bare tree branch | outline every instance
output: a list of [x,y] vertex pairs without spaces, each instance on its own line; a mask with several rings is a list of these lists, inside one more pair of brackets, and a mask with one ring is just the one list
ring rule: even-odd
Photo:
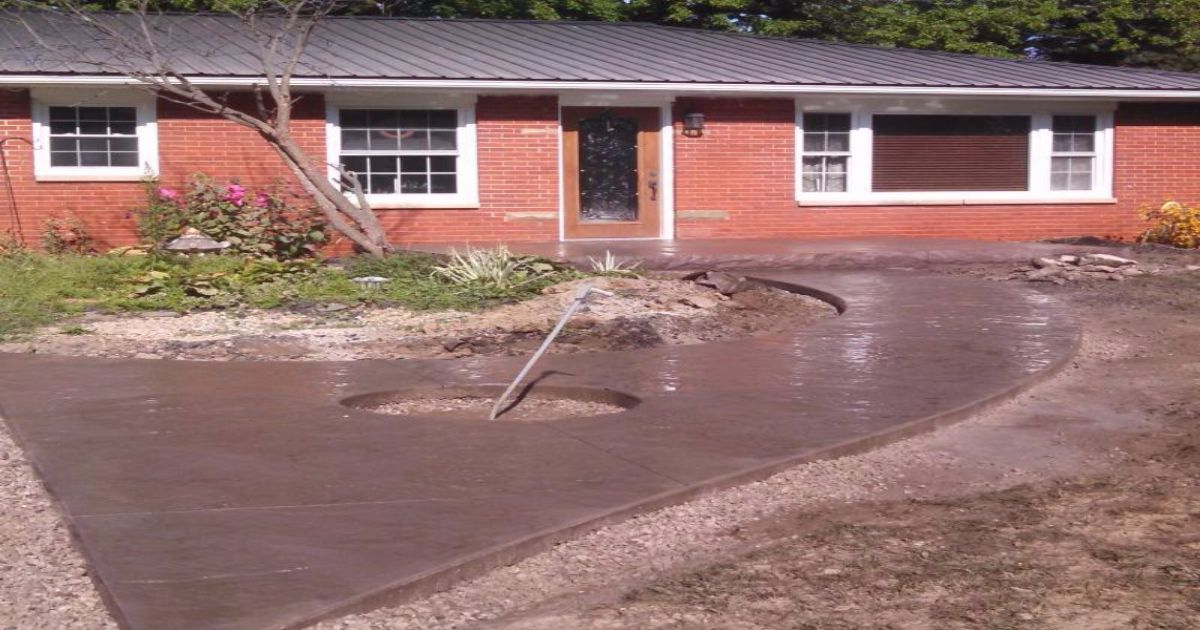
[[[378,255],[391,250],[386,235],[356,176],[339,165],[332,165],[339,176],[336,182],[329,178],[330,165],[309,155],[292,134],[291,126],[296,104],[303,98],[292,93],[292,80],[304,62],[306,49],[321,21],[337,8],[341,0],[260,0],[228,7],[223,13],[236,19],[239,29],[232,35],[243,39],[241,49],[251,49],[262,72],[262,84],[256,83],[249,92],[254,111],[245,111],[227,98],[195,84],[164,48],[172,43],[172,34],[152,0],[135,0],[130,10],[118,15],[91,12],[85,0],[54,0],[38,3],[22,2],[26,8],[55,9],[7,14],[21,20],[33,43],[47,53],[63,55],[62,42],[39,29],[52,29],[54,20],[85,26],[93,41],[75,43],[59,61],[70,66],[88,65],[103,73],[124,75],[134,84],[164,100],[215,115],[255,131],[277,153],[324,214],[330,225],[364,250]],[[235,54],[225,42],[214,42],[210,51],[188,50],[191,55],[214,57]],[[94,44],[94,50],[86,50],[86,43]],[[353,202],[345,193],[353,193]]]

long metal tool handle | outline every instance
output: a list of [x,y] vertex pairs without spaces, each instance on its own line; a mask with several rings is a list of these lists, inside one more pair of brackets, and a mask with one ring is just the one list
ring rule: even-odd
[[568,320],[585,302],[592,292],[611,297],[612,293],[587,285],[581,287],[567,307],[555,326],[542,343],[538,349],[495,403],[489,415],[489,420],[495,420],[500,410],[507,399],[532,369],[564,327]]

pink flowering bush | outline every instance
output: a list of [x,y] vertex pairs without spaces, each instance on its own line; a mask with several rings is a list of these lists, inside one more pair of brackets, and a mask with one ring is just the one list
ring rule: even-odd
[[259,190],[253,191],[236,182],[219,183],[203,175],[195,175],[190,180],[186,191],[181,192],[171,188],[151,186],[148,191],[148,205],[139,215],[139,228],[143,239],[160,247],[189,228],[194,228],[213,239],[231,243],[227,252],[281,260],[288,260],[316,255],[326,243],[327,233],[323,218],[318,210],[297,197],[276,191]]

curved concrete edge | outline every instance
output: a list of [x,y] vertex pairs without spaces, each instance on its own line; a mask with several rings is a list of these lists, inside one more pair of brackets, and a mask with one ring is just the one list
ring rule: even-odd
[[[786,470],[805,464],[865,453],[887,445],[951,426],[1011,400],[1039,384],[1057,375],[1073,360],[1081,346],[1082,332],[1077,329],[1071,348],[1038,372],[987,395],[944,412],[913,420],[873,433],[800,454],[782,457],[769,462],[633,502],[561,527],[544,530],[515,541],[483,550],[456,561],[336,605],[314,617],[285,626],[289,630],[299,630],[320,622],[397,605],[443,591],[463,582],[551,549],[555,546],[634,517],[688,502],[727,489],[761,481]],[[844,314],[848,303],[843,297],[812,287],[752,276],[748,279],[824,300]]]

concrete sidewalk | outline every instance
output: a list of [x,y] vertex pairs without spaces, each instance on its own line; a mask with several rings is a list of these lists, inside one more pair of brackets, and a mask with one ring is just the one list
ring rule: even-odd
[[641,405],[620,414],[542,422],[493,422],[379,415],[339,405],[350,395],[408,387],[502,383],[518,369],[522,358],[326,363],[226,363],[88,359],[0,354],[0,409],[71,525],[118,620],[134,629],[251,629],[291,627],[429,592],[614,520],[684,500],[706,490],[751,481],[804,461],[860,451],[946,423],[1030,384],[1070,358],[1079,332],[1063,305],[1022,285],[898,272],[808,273],[777,271],[759,275],[839,295],[848,303],[846,314],[789,335],[707,345],[547,357],[543,385],[618,389],[641,399]]
[[[1020,263],[1038,257],[1067,253],[1103,252],[1126,256],[1127,248],[1040,243],[987,241],[956,239],[872,238],[868,239],[806,239],[633,240],[583,241],[532,243],[507,243],[513,252],[586,266],[591,258],[602,259],[607,251],[625,261],[639,261],[643,268],[661,270],[744,269],[883,269],[895,267],[918,268],[934,264]],[[465,244],[402,244],[401,249],[438,253],[444,253],[456,247],[461,249]],[[481,247],[495,244],[476,243]]]

